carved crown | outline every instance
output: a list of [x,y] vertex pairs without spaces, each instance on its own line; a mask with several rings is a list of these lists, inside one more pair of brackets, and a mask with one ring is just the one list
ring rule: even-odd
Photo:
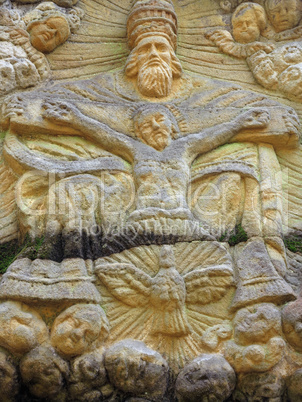
[[173,0],[139,0],[134,3],[128,18],[127,25],[128,43],[131,50],[137,45],[139,41],[146,37],[157,35],[164,36],[170,43],[175,51],[177,44],[177,18],[172,1]]

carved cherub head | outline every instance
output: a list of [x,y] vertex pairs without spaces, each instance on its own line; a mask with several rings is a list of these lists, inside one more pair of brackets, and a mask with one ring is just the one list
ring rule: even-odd
[[67,309],[55,319],[51,332],[51,343],[59,352],[66,356],[74,356],[82,354],[92,345],[99,346],[106,338],[108,336],[109,328],[108,322],[104,312],[99,305],[89,304],[77,304]]
[[134,122],[135,134],[141,141],[159,151],[161,151],[169,145],[171,141],[180,131],[176,119],[170,110],[164,106],[155,104],[146,106],[145,106],[137,110],[133,118]]
[[163,97],[168,96],[171,91],[173,79],[181,76],[182,72],[181,64],[175,54],[177,34],[177,19],[172,2],[169,0],[147,0],[135,2],[127,22],[128,40],[129,46],[132,50],[126,63],[125,72],[129,78],[137,77],[137,82],[138,88],[142,95],[149,97]]
[[293,96],[301,100],[302,98],[302,63],[298,63],[288,67],[279,75],[279,89],[284,93],[290,96]]
[[264,9],[259,5],[251,2],[247,2],[242,4],[237,7],[233,14],[232,18],[233,36],[236,41],[240,43],[248,43],[253,42],[258,40],[261,32],[265,29],[266,25],[266,18]]
[[280,48],[274,52],[276,55],[274,62],[278,65],[278,61],[280,65],[282,62],[284,67],[291,65],[297,64],[302,62],[302,47],[297,43],[291,43],[286,45],[285,45]]
[[83,15],[82,10],[75,8],[69,11],[67,11],[52,2],[43,2],[31,12],[27,13],[23,19],[26,24],[26,28],[30,35],[31,44],[38,50],[44,53],[49,53],[67,40],[72,32],[80,25],[80,19]]
[[265,0],[265,8],[270,22],[277,33],[293,28],[298,25],[302,17],[302,8],[300,0]]
[[22,378],[24,382],[28,387],[32,395],[39,398],[50,398],[57,397],[60,401],[58,394],[62,389],[69,372],[68,364],[59,356],[56,354],[54,349],[49,347],[37,347],[25,356],[23,358],[20,363],[20,369]]
[[282,322],[283,332],[287,340],[295,349],[301,353],[302,351],[302,299],[298,298],[297,300],[293,302],[286,305],[282,311]]
[[279,311],[273,304],[263,303],[239,310],[234,319],[234,338],[237,343],[243,345],[255,343],[265,343],[272,337],[279,335],[281,331],[281,316]]
[[19,381],[18,376],[17,369],[13,360],[6,352],[0,351],[0,394],[6,397],[5,401],[8,402],[16,400],[16,396],[19,390]]
[[0,345],[2,346],[11,352],[16,354],[21,355],[29,351],[38,345],[48,340],[48,329],[39,314],[26,305],[22,303],[14,301],[4,301],[0,306]]

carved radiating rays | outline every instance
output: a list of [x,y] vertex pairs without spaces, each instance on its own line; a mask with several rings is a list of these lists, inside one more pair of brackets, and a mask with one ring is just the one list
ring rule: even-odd
[[191,243],[179,243],[173,246],[143,246],[124,251],[109,257],[105,257],[96,261],[95,272],[100,281],[99,286],[104,302],[103,306],[109,319],[111,328],[110,343],[129,337],[136,339],[144,340],[148,345],[158,350],[169,360],[173,367],[183,366],[185,362],[201,353],[203,347],[201,337],[205,330],[222,322],[228,314],[226,301],[230,296],[233,277],[231,259],[224,245],[214,242],[193,242]]
[[[83,22],[78,31],[62,46],[48,56],[54,79],[81,79],[100,73],[123,67],[129,54],[126,35],[126,22],[133,0],[81,0],[81,6],[85,11]],[[178,19],[179,31],[177,54],[186,70],[209,76],[236,81],[237,77],[232,71],[243,70],[249,71],[244,61],[238,66],[238,61],[226,60],[230,64],[225,66],[226,61],[224,56],[220,55],[205,37],[204,35],[208,30],[208,26],[221,26],[219,14],[221,10],[218,1],[205,2],[198,0],[174,0],[173,2]],[[247,76],[247,80],[252,85],[254,81]]]

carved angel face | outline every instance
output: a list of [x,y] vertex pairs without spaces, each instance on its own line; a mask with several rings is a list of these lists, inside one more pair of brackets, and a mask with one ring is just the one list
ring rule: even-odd
[[38,50],[44,53],[50,53],[57,47],[63,43],[67,40],[70,34],[70,30],[69,25],[67,21],[64,17],[55,16],[42,21],[38,21],[32,24],[29,29],[31,44]]
[[287,45],[283,47],[280,55],[287,64],[296,64],[302,62],[302,49],[299,45],[295,44],[293,45]]
[[48,340],[48,331],[46,326],[39,314],[25,305],[18,302],[8,301],[1,304],[0,309],[0,345],[4,347],[13,353],[22,354],[26,353],[38,344]]
[[249,43],[258,40],[260,35],[260,31],[256,17],[255,12],[251,9],[247,9],[246,11],[238,15],[232,19],[233,31],[233,35],[235,40],[240,43]]
[[68,372],[68,366],[66,362],[56,354],[52,348],[43,347],[39,347],[29,353],[21,360],[20,369],[22,378],[29,388],[31,393],[38,398],[47,398],[56,396],[61,390]]
[[300,99],[302,99],[302,63],[300,63],[292,66],[290,66],[281,73],[279,77],[279,89],[283,92],[289,95],[292,95]]
[[99,306],[93,305],[76,305],[69,308],[59,315],[54,322],[51,333],[51,343],[61,353],[68,356],[74,356],[82,354],[88,349],[90,345],[100,337],[103,337],[107,335],[107,321],[104,312]]
[[290,303],[283,309],[282,314],[282,321],[283,331],[287,340],[294,348],[300,352],[302,351],[302,313],[301,304],[302,306],[301,297],[294,302]]
[[[55,394],[54,390],[59,391],[63,382],[63,379],[60,371],[57,367],[53,362],[45,362],[39,361],[39,367],[37,371],[36,369],[35,375],[31,383],[31,391],[35,396],[42,397],[49,396],[49,394]],[[45,392],[46,389],[49,392]]]
[[281,331],[281,318],[279,310],[274,306],[267,303],[259,304],[252,307],[245,308],[239,311],[236,316],[234,322],[234,340],[242,345],[260,342],[267,342],[272,336],[276,336]]
[[267,0],[266,8],[268,17],[276,32],[281,32],[285,30],[293,28],[297,26],[302,16],[302,10],[299,9],[297,0]]

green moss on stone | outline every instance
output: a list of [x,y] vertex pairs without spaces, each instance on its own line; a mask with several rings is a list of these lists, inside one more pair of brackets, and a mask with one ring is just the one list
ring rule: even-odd
[[27,235],[24,241],[21,245],[17,240],[16,240],[0,245],[0,273],[5,273],[10,264],[11,264],[20,256],[29,258],[33,260],[37,258],[47,258],[44,256],[38,254],[44,242],[44,237],[40,238],[37,238],[33,240]]
[[237,244],[242,242],[246,242],[248,239],[247,233],[245,231],[240,224],[238,225],[235,226],[235,227],[229,234],[227,233],[222,234],[218,240],[218,241],[223,242],[228,242],[230,246],[233,246]]
[[295,253],[302,253],[302,236],[289,236],[284,239],[284,243],[287,249]]

